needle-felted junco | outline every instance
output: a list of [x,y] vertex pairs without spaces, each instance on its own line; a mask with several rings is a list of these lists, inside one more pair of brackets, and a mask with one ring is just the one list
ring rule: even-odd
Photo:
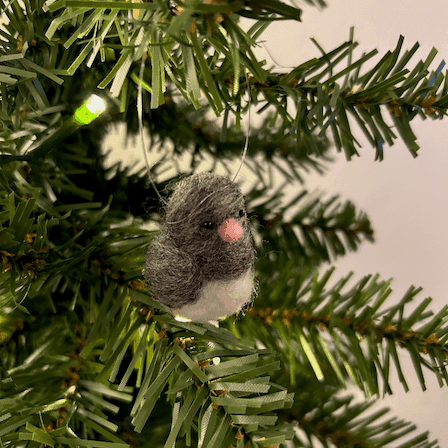
[[254,270],[255,252],[243,195],[238,185],[225,177],[204,171],[182,179],[176,184],[165,208],[165,221],[159,233],[153,240],[146,255],[144,274],[149,291],[155,298],[171,308],[174,314],[198,322],[214,321],[238,312],[251,298],[254,282]]

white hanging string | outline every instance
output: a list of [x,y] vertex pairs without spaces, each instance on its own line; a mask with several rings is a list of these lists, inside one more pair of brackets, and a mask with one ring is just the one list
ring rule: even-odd
[[137,101],[137,106],[139,129],[139,133],[144,156],[145,163],[147,170],[148,177],[153,187],[161,201],[166,204],[166,202],[160,194],[154,182],[150,173],[150,168],[147,156],[147,152],[145,147],[143,131],[143,105],[142,92],[143,76],[145,65],[145,61],[147,57],[147,45],[142,57],[139,75],[139,79]]
[[[148,160],[144,141],[143,114],[143,99],[142,88],[145,63],[147,56],[147,45],[145,51],[142,57],[139,74],[138,92],[137,99],[137,106],[139,130],[139,134],[143,151],[145,163],[149,180],[161,201],[166,204],[167,203],[158,191],[150,173],[150,166]],[[251,127],[251,93],[249,81],[247,73],[247,69],[245,69],[245,76],[247,85],[248,97],[248,124],[245,141],[243,152],[240,164],[236,173],[233,179],[235,181],[242,167],[247,153]]]
[[246,135],[245,143],[241,160],[239,167],[233,179],[234,182],[236,179],[242,167],[247,152],[249,141],[251,125],[251,93],[249,81],[247,74],[247,69],[245,69],[245,74],[249,98],[248,99],[248,125]]

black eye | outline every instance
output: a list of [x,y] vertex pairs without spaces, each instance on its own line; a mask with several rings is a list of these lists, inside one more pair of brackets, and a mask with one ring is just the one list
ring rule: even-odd
[[243,209],[241,210],[239,210],[239,217],[242,217],[246,215],[246,211]]
[[201,228],[202,227],[208,230],[212,230],[213,228],[213,223],[209,221],[205,221],[205,222],[201,224]]

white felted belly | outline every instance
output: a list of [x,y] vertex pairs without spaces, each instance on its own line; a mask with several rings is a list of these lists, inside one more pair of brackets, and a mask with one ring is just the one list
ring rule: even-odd
[[250,301],[253,289],[254,281],[254,272],[251,266],[239,279],[227,281],[210,281],[202,286],[197,303],[185,305],[181,308],[173,310],[173,313],[179,317],[190,319],[196,322],[205,322],[214,321],[236,313],[241,310],[244,305]]

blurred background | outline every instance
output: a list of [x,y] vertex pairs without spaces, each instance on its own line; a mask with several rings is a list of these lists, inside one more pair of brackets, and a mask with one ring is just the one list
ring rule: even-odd
[[[411,285],[424,287],[414,300],[419,302],[428,296],[433,298],[430,308],[435,313],[448,302],[448,234],[447,229],[448,207],[448,118],[441,121],[423,120],[418,116],[411,122],[420,148],[418,157],[414,159],[399,137],[393,147],[384,146],[384,158],[383,162],[374,161],[375,151],[369,145],[361,132],[353,128],[353,133],[363,147],[358,150],[360,155],[347,162],[344,155],[331,151],[336,161],[324,177],[312,173],[306,180],[306,187],[310,190],[317,188],[331,195],[339,193],[342,199],[350,199],[359,209],[368,213],[375,231],[375,244],[365,243],[357,253],[349,254],[336,262],[334,281],[354,270],[354,284],[365,275],[378,273],[383,280],[393,278],[391,301],[398,302]],[[298,5],[304,9],[302,23],[280,22],[272,24],[260,38],[263,42],[256,51],[257,58],[266,59],[268,65],[278,65],[280,70],[286,72],[292,67],[321,54],[309,38],[314,37],[325,51],[330,51],[349,39],[349,27],[355,26],[354,38],[359,44],[354,54],[354,61],[364,53],[378,48],[379,54],[367,63],[361,73],[372,67],[389,50],[394,51],[400,34],[406,37],[401,54],[419,41],[420,47],[406,68],[413,68],[420,59],[426,59],[433,46],[439,51],[429,70],[436,70],[442,60],[448,61],[448,28],[446,24],[446,0],[393,2],[384,0],[373,2],[361,2],[353,0],[328,0],[328,7],[321,11],[302,2]],[[448,389],[439,387],[434,374],[426,373],[426,392],[422,392],[408,353],[400,350],[410,391],[406,394],[396,376],[391,384],[394,395],[383,399],[381,405],[391,407],[392,415],[415,422],[421,431],[429,429],[432,437],[438,439],[442,448],[448,448]],[[138,142],[125,142],[123,133],[118,130],[107,137],[103,147],[114,149],[109,161],[118,160],[131,164],[140,159],[138,166],[143,164],[142,149]],[[250,182],[250,172],[243,167],[240,176]],[[157,158],[150,153],[150,164]],[[252,123],[258,119],[252,113]]]

